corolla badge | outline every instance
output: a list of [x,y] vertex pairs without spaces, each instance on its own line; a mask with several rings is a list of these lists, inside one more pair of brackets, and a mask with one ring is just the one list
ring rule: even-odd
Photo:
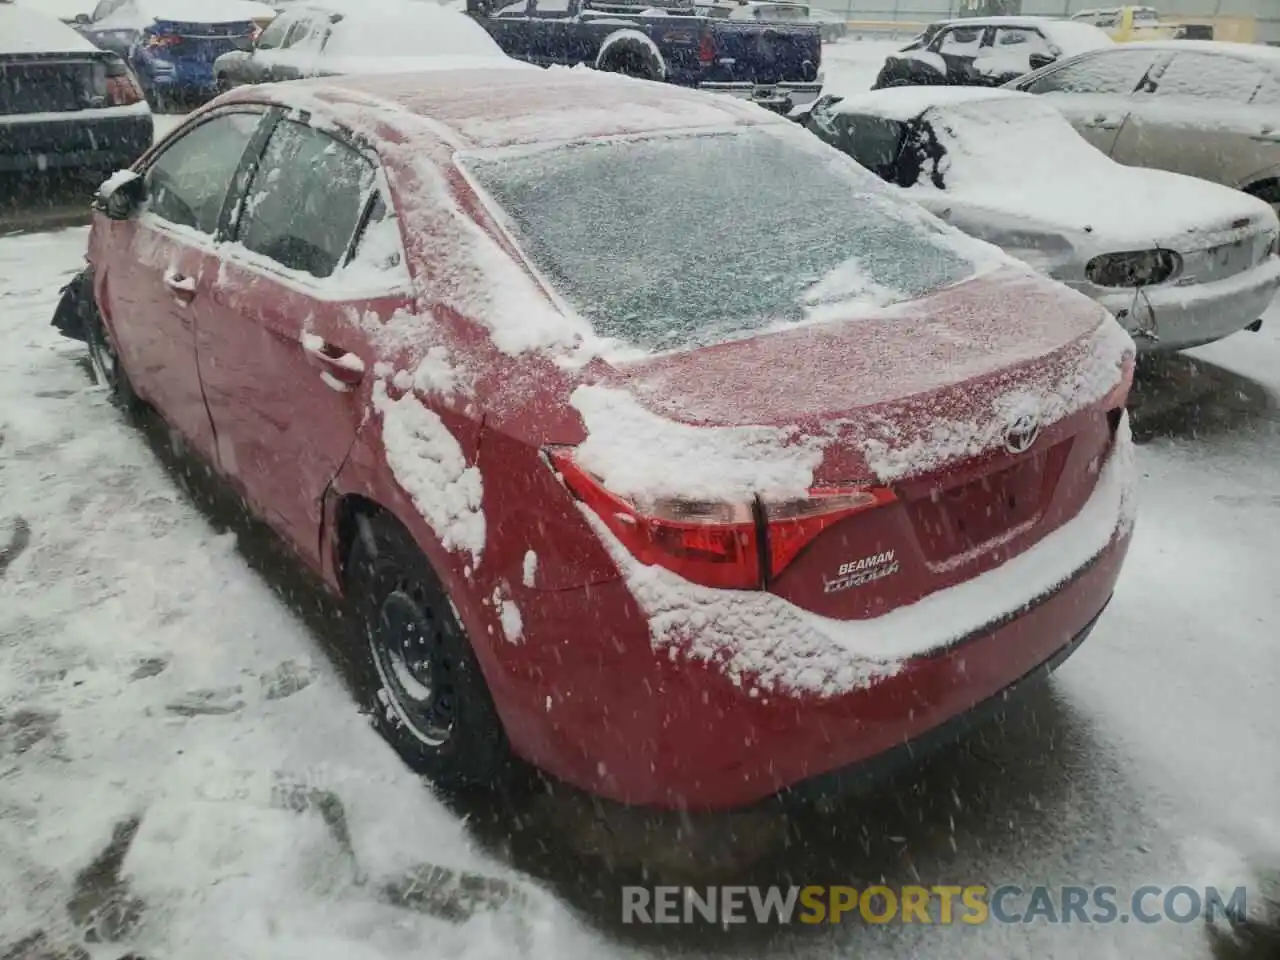
[[1008,429],[1005,439],[1005,447],[1010,453],[1017,454],[1024,453],[1032,447],[1040,434],[1041,426],[1038,415],[1030,413],[1020,415],[1013,420]]

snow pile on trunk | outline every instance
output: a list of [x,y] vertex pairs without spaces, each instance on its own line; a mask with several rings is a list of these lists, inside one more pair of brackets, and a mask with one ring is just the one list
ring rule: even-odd
[[588,436],[575,450],[577,463],[600,478],[606,488],[620,496],[644,498],[675,496],[690,499],[716,499],[732,502],[750,502],[756,495],[780,499],[804,496],[822,459],[822,442],[811,438],[800,439],[799,430],[766,426],[708,427],[670,421],[646,409],[627,391],[599,385],[586,385],[576,388],[569,400],[582,416]]
[[484,549],[486,528],[482,507],[483,487],[478,467],[468,464],[463,450],[440,418],[410,392],[393,401],[388,394],[385,382],[374,384],[373,403],[382,418],[382,437],[388,463],[398,481],[448,550],[465,549],[477,563]]
[[1071,351],[1054,379],[1029,387],[1019,387],[1002,392],[993,402],[988,416],[973,422],[957,422],[934,418],[923,432],[908,436],[900,426],[875,418],[857,428],[863,433],[857,443],[870,469],[882,483],[939,470],[951,461],[978,455],[1002,447],[1010,424],[1019,417],[1030,414],[1041,425],[1053,424],[1101,400],[1117,385],[1123,362],[1134,353],[1133,340],[1115,321],[1107,317],[1080,350]]
[[1136,511],[1136,467],[1127,416],[1117,433],[1112,454],[1100,471],[1095,489],[1077,516],[1030,548],[994,570],[873,619],[842,621],[817,616],[768,593],[714,589],[692,584],[662,567],[641,565],[586,505],[579,506],[609,551],[649,621],[652,644],[674,660],[685,659],[716,665],[753,695],[803,694],[833,697],[868,687],[896,673],[908,659],[937,651],[1053,591],[1098,555],[1114,537],[1130,531]]

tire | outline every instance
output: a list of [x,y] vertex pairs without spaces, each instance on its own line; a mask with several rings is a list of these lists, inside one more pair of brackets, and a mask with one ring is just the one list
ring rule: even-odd
[[359,696],[379,732],[410,767],[447,792],[478,785],[492,785],[505,768],[509,755],[507,740],[488,689],[465,632],[438,577],[409,533],[388,514],[357,515],[356,532],[346,558],[345,579],[354,627]]
[[642,80],[658,81],[663,78],[665,71],[662,64],[656,61],[653,52],[635,42],[620,41],[609,49],[607,57],[602,61],[600,69],[606,72],[614,72]]
[[131,419],[142,411],[144,404],[134,390],[119,357],[111,335],[104,323],[96,304],[91,300],[85,311],[85,339],[88,349],[91,375],[95,383],[106,390],[112,403]]

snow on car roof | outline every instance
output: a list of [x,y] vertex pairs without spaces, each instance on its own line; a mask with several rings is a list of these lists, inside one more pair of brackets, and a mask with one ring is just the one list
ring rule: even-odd
[[1091,50],[1114,45],[1113,39],[1099,28],[1087,23],[1065,19],[1036,16],[993,16],[989,17],[961,18],[937,22],[936,27],[955,25],[979,27],[991,26],[1024,27],[1038,29],[1053,43],[1061,48],[1065,57]]
[[1224,41],[1200,40],[1158,40],[1124,43],[1124,49],[1155,49],[1185,52],[1192,51],[1218,55],[1252,59],[1271,65],[1280,66],[1280,48],[1267,45]]
[[911,120],[934,108],[981,101],[1032,98],[1030,94],[999,88],[918,85],[914,86],[896,87],[864,92],[845,97],[831,108],[831,112],[864,114],[903,122]]
[[401,118],[410,122],[395,124],[428,132],[460,149],[561,142],[599,137],[773,123],[791,125],[790,121],[746,101],[584,69],[553,68],[541,71],[533,83],[525,70],[473,70],[419,72],[383,75],[347,75],[295,82],[282,86],[236,88],[230,99],[256,100],[269,99],[288,104],[311,97],[323,101],[335,118],[356,121],[363,112],[376,107],[379,119],[391,121]]
[[74,53],[96,51],[96,47],[74,30],[53,16],[16,4],[0,2],[0,54],[43,53]]

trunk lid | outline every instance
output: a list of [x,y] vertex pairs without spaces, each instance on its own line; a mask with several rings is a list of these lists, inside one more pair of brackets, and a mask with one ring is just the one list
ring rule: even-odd
[[[813,474],[813,488],[889,487],[893,502],[835,521],[765,583],[768,589],[807,610],[836,619],[870,618],[981,573],[1019,554],[1077,514],[1089,496],[1118,419],[1103,403],[1122,381],[1132,342],[1096,304],[1037,277],[1003,269],[869,319],[817,325],[645,360],[616,370],[609,378],[654,413],[683,423],[724,427],[770,425],[788,429],[796,443],[816,443],[822,451]],[[662,459],[662,450],[635,453]]]

